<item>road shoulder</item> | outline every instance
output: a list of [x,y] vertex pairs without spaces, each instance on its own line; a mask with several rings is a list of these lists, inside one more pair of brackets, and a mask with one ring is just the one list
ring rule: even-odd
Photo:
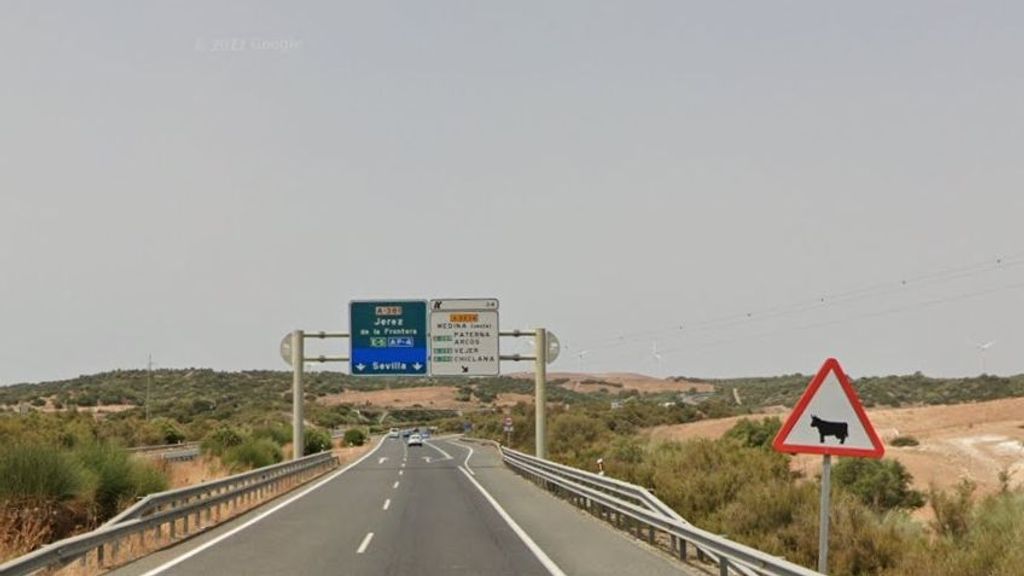
[[617,576],[623,574],[634,576],[664,576],[684,574],[703,575],[703,572],[674,560],[539,488],[510,470],[502,463],[498,454],[492,447],[458,442],[450,442],[461,451],[460,461],[467,459],[468,449],[474,450],[468,464],[476,479],[566,574],[584,574],[598,576]]

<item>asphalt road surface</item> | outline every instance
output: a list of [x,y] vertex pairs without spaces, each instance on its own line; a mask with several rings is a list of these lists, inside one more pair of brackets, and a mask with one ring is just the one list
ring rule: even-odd
[[632,576],[686,574],[684,566],[644,546],[546,493],[506,469],[493,450],[450,440],[429,439],[423,447],[407,447],[401,439],[385,439],[377,448],[355,464],[250,513],[171,548],[148,556],[114,572],[123,576],[187,575],[220,576],[234,574],[261,575],[494,575],[628,574]]

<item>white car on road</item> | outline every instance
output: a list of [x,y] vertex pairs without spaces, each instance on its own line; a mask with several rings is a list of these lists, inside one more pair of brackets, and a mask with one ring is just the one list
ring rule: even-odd
[[408,446],[422,446],[423,442],[422,436],[418,433],[412,433],[409,437],[407,442]]

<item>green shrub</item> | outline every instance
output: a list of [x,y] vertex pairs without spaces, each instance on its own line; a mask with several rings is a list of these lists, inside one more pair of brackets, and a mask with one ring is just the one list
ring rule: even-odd
[[326,451],[332,449],[332,440],[330,434],[326,431],[319,429],[305,429],[304,454],[308,455]]
[[725,437],[739,442],[742,446],[758,448],[770,448],[773,440],[781,428],[781,420],[775,416],[758,421],[742,418],[730,429],[726,432]]
[[929,490],[929,500],[935,516],[932,526],[937,533],[943,536],[959,538],[965,535],[971,527],[971,519],[974,502],[974,493],[977,485],[967,479],[963,479],[954,489],[952,494],[939,490],[933,486]]
[[56,447],[27,442],[4,445],[0,451],[0,501],[64,502],[81,495],[89,489],[89,479],[80,463],[68,453]]
[[292,437],[292,431],[289,425],[279,422],[274,422],[262,427],[255,429],[252,434],[254,438],[268,438],[280,446],[283,446],[291,441]]
[[235,471],[264,467],[280,462],[283,458],[282,450],[278,445],[268,438],[250,438],[235,446],[229,448],[223,453],[222,461]]
[[361,429],[353,428],[345,431],[343,439],[346,446],[361,446],[366,442],[366,437]]
[[916,438],[912,436],[898,436],[890,441],[890,445],[895,447],[916,446],[920,444]]
[[158,418],[153,420],[153,424],[156,428],[159,434],[161,442],[167,444],[174,444],[186,441],[186,434],[177,423],[167,418]]
[[148,461],[133,459],[127,451],[113,444],[95,442],[80,446],[75,450],[75,454],[96,481],[92,498],[96,508],[96,514],[100,520],[108,519],[137,497],[153,492],[165,490],[168,483],[166,477]]
[[847,458],[839,461],[832,471],[833,482],[837,488],[848,491],[876,511],[885,511],[897,508],[918,508],[924,505],[925,501],[922,493],[911,488],[912,476],[900,461],[891,459],[877,460],[862,458]]
[[720,533],[722,520],[719,514],[743,492],[757,485],[791,481],[788,456],[760,449],[737,447],[733,441],[716,441],[701,439],[682,443],[670,442],[658,445],[646,455],[643,464],[616,466],[611,475],[653,488],[658,496],[688,520],[706,529]]
[[224,426],[217,429],[207,434],[201,443],[201,447],[202,451],[215,456],[223,456],[227,450],[239,446],[244,443],[246,439],[242,432],[234,428]]

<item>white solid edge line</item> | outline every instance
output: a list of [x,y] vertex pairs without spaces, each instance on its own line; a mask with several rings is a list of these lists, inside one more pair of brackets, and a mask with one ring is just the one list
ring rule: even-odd
[[466,477],[481,493],[488,502],[489,502],[499,515],[510,527],[545,568],[553,576],[567,576],[553,561],[511,517],[502,507],[465,468],[460,466],[459,469]]
[[357,550],[357,554],[363,554],[366,550],[373,538],[374,534],[373,532],[369,532],[364,538],[362,542]]
[[453,459],[452,456],[431,442],[427,441],[426,444],[443,455],[446,459],[450,460]]
[[375,448],[355,461],[349,464],[342,469],[333,473],[311,486],[253,518],[192,550],[157,567],[143,574],[142,576],[154,576],[186,560],[236,534],[328,483],[375,453],[383,444],[383,437]]
[[460,442],[452,442],[461,447],[465,448],[469,450],[463,466],[469,473],[475,476],[475,471],[472,470],[469,465],[469,461],[475,451],[472,447],[467,445]]

